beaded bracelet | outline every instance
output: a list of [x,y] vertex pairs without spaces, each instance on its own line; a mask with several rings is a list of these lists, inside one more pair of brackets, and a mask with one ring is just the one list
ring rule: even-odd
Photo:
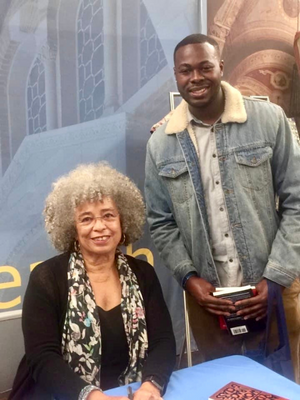
[[86,400],[88,396],[92,391],[96,390],[102,392],[102,390],[98,387],[94,385],[87,385],[81,390],[79,395],[78,400]]

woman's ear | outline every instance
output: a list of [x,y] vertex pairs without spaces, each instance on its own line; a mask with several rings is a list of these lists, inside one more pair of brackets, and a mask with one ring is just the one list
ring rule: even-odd
[[126,237],[125,233],[122,233],[121,242],[120,240],[119,245],[124,245],[125,241],[126,241]]

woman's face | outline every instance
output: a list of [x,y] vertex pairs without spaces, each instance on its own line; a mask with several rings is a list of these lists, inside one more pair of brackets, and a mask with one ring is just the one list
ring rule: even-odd
[[104,197],[102,201],[86,202],[82,204],[75,209],[75,220],[77,235],[77,239],[80,245],[81,252],[83,256],[95,257],[100,256],[114,256],[117,247],[121,240],[122,234],[121,223],[117,208],[114,202],[108,197]]

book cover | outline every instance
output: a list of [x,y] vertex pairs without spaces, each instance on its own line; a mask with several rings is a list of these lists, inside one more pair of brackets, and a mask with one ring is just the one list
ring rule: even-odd
[[224,386],[211,396],[210,396],[208,400],[266,400],[289,400],[289,399],[257,389],[235,382],[231,382]]
[[[245,320],[240,316],[235,313],[231,313],[231,315],[220,318],[220,324],[221,330],[223,325],[223,321],[225,322],[227,329],[233,336],[261,330],[265,328],[265,320],[256,321],[255,319],[251,319]],[[252,297],[257,294],[255,286],[246,286],[238,288],[217,288],[219,289],[212,293],[214,297],[229,299],[234,303],[240,300]]]
[[224,294],[235,293],[243,291],[250,289],[255,290],[256,288],[255,286],[249,285],[245,285],[247,286],[233,287],[219,287],[215,288],[215,292],[213,292],[213,295],[216,296],[222,295]]

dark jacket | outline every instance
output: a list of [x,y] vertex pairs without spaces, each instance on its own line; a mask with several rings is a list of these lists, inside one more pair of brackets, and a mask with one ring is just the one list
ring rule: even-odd
[[[57,400],[77,400],[81,389],[88,384],[74,373],[63,359],[61,351],[61,339],[67,304],[68,291],[67,280],[67,273],[69,258],[69,253],[65,253],[48,260],[37,266],[31,274],[24,300],[22,322],[26,353],[21,362],[16,375],[10,400],[49,400],[53,398]],[[144,299],[149,346],[148,355],[143,368],[142,380],[153,374],[162,385],[167,383],[175,363],[175,343],[170,316],[164,300],[161,288],[153,267],[144,261],[126,256],[130,267],[136,276]]]

